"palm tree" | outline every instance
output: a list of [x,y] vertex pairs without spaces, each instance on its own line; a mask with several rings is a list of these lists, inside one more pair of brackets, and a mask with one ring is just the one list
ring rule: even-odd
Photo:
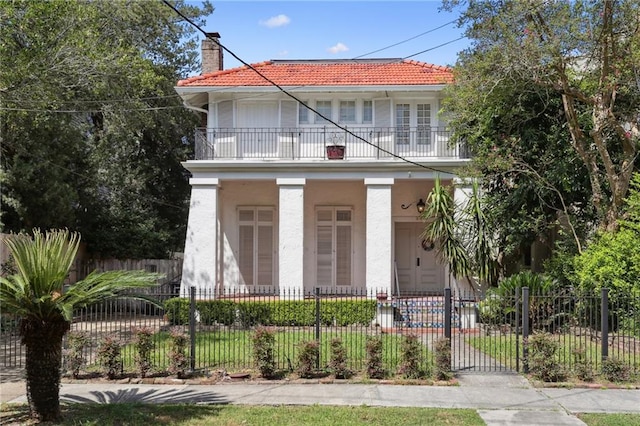
[[72,266],[79,246],[80,235],[64,230],[52,230],[44,234],[35,229],[33,237],[23,234],[5,240],[15,263],[17,273],[0,278],[0,312],[13,314],[20,318],[20,333],[22,342],[26,348],[26,380],[27,394],[31,416],[42,421],[58,421],[62,418],[59,401],[60,370],[62,358],[62,338],[70,328],[74,309],[82,307],[111,298],[143,298],[124,293],[128,290],[148,287],[155,284],[160,276],[140,271],[123,271],[93,272],[83,280],[77,282],[63,292],[63,286]]

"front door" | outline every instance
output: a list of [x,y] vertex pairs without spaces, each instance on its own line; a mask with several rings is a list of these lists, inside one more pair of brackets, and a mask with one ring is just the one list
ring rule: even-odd
[[[445,285],[444,280],[444,268],[438,261],[435,250],[431,244],[426,241],[423,245],[423,240],[420,236],[424,230],[424,222],[397,222],[395,226],[395,257],[397,269],[397,275],[400,294],[415,292],[429,292],[442,291]],[[398,292],[396,287],[393,292]]]

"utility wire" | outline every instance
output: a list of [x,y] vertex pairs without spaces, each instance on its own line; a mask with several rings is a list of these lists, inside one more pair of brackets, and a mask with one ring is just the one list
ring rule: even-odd
[[362,58],[369,55],[383,51],[388,49],[405,43],[440,29],[445,27],[451,24],[456,22],[456,20],[452,20],[442,25],[432,29],[426,31],[422,33],[404,40],[390,45],[370,52],[360,55],[352,59],[357,59]]
[[162,2],[204,35],[208,39],[212,41],[225,51],[233,56],[237,60],[250,69],[270,84],[286,95],[305,107],[339,129],[359,140],[364,142],[382,152],[407,163],[425,169],[444,174],[448,172],[430,167],[405,158],[378,146],[363,138],[325,116],[306,104],[294,95],[290,93],[285,89],[265,75],[253,66],[242,59],[214,38],[209,37],[208,33],[166,0]]

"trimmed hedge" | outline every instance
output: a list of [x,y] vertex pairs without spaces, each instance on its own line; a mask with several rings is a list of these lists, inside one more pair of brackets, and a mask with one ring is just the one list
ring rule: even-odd
[[[196,301],[196,307],[199,313],[200,322],[207,325],[218,324],[230,325],[237,321],[244,327],[248,328],[259,325],[272,326],[315,326],[315,300],[285,301],[278,301],[236,302],[225,300]],[[320,302],[320,321],[322,325],[330,326],[369,325],[374,320],[376,312],[376,302],[372,300],[331,300]],[[189,323],[189,298],[174,298],[166,301],[164,305],[166,315],[171,325],[184,325]]]

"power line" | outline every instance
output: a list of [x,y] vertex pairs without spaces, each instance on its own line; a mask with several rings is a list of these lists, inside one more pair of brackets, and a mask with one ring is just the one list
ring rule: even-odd
[[378,146],[363,138],[325,116],[306,104],[294,95],[290,93],[285,89],[265,75],[253,66],[242,59],[232,51],[222,44],[216,39],[209,36],[208,33],[181,12],[166,0],[162,2],[204,35],[208,39],[212,41],[225,51],[233,56],[237,60],[250,69],[270,84],[287,96],[291,98],[328,122],[339,129],[359,140],[390,156],[415,166],[443,174],[448,172],[430,167],[405,158]]
[[426,31],[417,35],[401,41],[379,49],[360,55],[352,59],[357,59],[362,58],[369,55],[383,51],[388,49],[405,43],[440,29],[445,27],[451,24],[456,22],[456,20],[452,20],[442,25],[432,29]]

